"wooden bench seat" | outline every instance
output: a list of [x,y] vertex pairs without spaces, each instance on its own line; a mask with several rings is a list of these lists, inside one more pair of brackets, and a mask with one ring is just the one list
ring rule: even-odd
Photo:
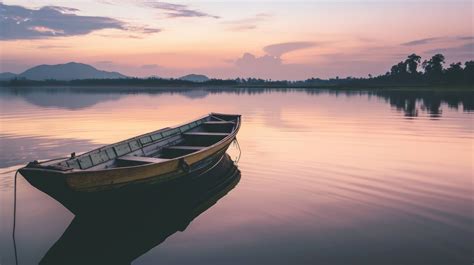
[[127,156],[124,156],[117,158],[117,162],[122,163],[140,164],[144,164],[157,163],[168,161],[169,159],[158,158],[150,157],[135,156],[129,155],[125,155]]
[[168,146],[170,147],[165,147],[162,149],[175,150],[182,150],[197,151],[201,150],[207,147],[201,146]]
[[204,124],[211,125],[223,125],[230,124],[232,125],[236,123],[232,121],[206,121],[208,122],[204,122]]
[[183,134],[183,135],[188,136],[224,136],[224,137],[229,135],[231,133],[227,133],[209,132],[188,132]]

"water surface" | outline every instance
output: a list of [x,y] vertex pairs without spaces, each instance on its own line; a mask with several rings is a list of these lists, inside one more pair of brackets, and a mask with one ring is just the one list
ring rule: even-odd
[[[0,96],[0,142],[2,151],[0,155],[1,227],[0,234],[1,264],[13,264],[12,223],[13,175],[17,168],[32,160],[66,156],[72,152],[82,152],[140,134],[187,121],[210,112],[241,113],[243,122],[238,138],[243,153],[238,164],[241,175],[239,183],[180,232],[173,233],[161,243],[149,249],[141,249],[142,253],[132,264],[429,264],[471,264],[473,257],[473,121],[473,92],[408,91],[336,92],[316,90],[243,90],[211,89],[158,91],[150,89],[117,89],[108,92],[98,89],[25,89],[1,89]],[[57,202],[28,184],[23,178],[18,177],[17,240],[19,264],[37,264],[72,223],[74,215]],[[235,157],[236,150],[231,147],[230,154]]]

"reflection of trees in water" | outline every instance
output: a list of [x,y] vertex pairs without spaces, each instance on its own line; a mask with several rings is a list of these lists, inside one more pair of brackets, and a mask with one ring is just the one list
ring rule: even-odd
[[351,96],[361,96],[365,95],[372,96],[376,96],[382,98],[398,110],[404,112],[407,117],[414,117],[418,116],[420,110],[426,111],[433,117],[439,117],[442,113],[442,103],[446,104],[450,108],[458,110],[461,105],[466,112],[474,111],[474,92],[470,91],[447,91],[425,90],[342,90],[320,89],[314,89],[284,88],[280,89],[270,88],[242,88],[238,89],[210,89],[206,90],[211,94],[226,93],[246,94],[250,95],[277,92],[284,93],[291,92],[304,91],[310,95],[325,94]]
[[450,108],[458,110],[462,104],[464,111],[474,111],[473,92],[456,92],[434,91],[380,91],[368,92],[370,93],[383,98],[392,106],[399,110],[404,112],[407,117],[416,117],[418,114],[420,109],[429,113],[431,117],[439,117],[442,113],[442,104],[445,103]]
[[[382,98],[393,107],[400,111],[403,111],[407,117],[414,117],[418,116],[420,110],[426,111],[432,117],[440,117],[442,113],[442,103],[446,104],[450,108],[458,110],[461,105],[466,112],[474,111],[474,93],[471,91],[447,91],[425,90],[386,90],[348,91],[338,91],[326,90],[327,93],[337,95],[342,94],[347,96],[362,95],[376,96]],[[323,91],[315,91],[307,90],[309,94],[324,93]]]
[[[237,88],[222,87],[182,88],[126,87],[85,87],[63,88],[28,88],[18,88],[6,89],[1,92],[0,96],[11,95],[23,97],[29,102],[35,105],[42,106],[53,106],[63,108],[72,109],[85,108],[103,101],[110,100],[116,100],[122,95],[142,93],[156,95],[164,94],[173,95],[181,95],[191,98],[204,98],[209,95],[227,93],[239,95],[252,95],[278,93],[304,92],[310,95],[327,94],[338,96],[340,95],[349,96],[376,96],[384,99],[392,106],[398,110],[404,112],[407,117],[415,117],[419,115],[420,110],[425,111],[433,117],[439,117],[442,113],[441,106],[446,103],[449,108],[458,110],[462,104],[463,111],[474,111],[474,92],[466,90],[451,91],[447,90],[385,89],[356,90],[301,88],[267,88],[259,87]],[[38,98],[40,92],[46,95]],[[61,104],[54,103],[61,98]]]

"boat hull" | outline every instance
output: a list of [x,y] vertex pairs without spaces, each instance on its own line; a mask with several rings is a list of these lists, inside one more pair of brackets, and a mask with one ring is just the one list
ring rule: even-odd
[[125,198],[135,197],[140,194],[145,194],[150,190],[166,189],[166,187],[177,183],[189,181],[197,178],[218,167],[228,167],[233,163],[229,156],[225,153],[219,153],[211,157],[211,161],[207,165],[191,172],[183,173],[177,173],[172,177],[168,177],[165,182],[161,176],[152,177],[145,180],[131,182],[126,185],[112,185],[105,189],[90,191],[80,191],[72,189],[68,186],[65,176],[50,176],[47,181],[38,181],[38,179],[47,176],[35,175],[29,175],[26,179],[30,184],[48,195],[59,202],[69,210],[74,213],[81,211],[91,211],[94,209],[114,209],[123,207]]
[[19,169],[20,173],[34,186],[43,191],[49,194],[58,190],[70,190],[84,192],[94,192],[119,188],[126,185],[141,183],[159,183],[171,181],[176,179],[208,168],[214,164],[222,157],[230,145],[235,139],[240,126],[240,116],[236,116],[237,123],[232,132],[216,143],[200,151],[191,153],[174,159],[156,159],[161,162],[134,165],[121,167],[99,169],[93,170],[58,170],[57,167],[50,168],[37,164]]

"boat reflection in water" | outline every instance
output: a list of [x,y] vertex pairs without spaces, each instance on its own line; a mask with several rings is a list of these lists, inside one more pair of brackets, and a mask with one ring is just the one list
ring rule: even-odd
[[161,243],[168,237],[178,231],[184,231],[192,220],[211,207],[237,185],[240,179],[240,172],[228,155],[224,155],[218,163],[206,172],[172,183],[157,185],[144,185],[115,194],[105,193],[103,198],[96,197],[98,203],[94,206],[89,202],[67,200],[66,206],[74,213],[75,217],[58,241],[51,247],[42,259],[40,264],[129,264],[137,258]]

